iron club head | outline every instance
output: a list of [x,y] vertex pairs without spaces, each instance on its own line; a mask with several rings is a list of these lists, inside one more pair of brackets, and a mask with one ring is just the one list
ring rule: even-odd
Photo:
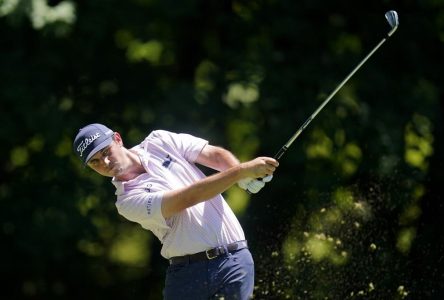
[[389,10],[391,11],[386,12],[385,16],[388,22],[392,28],[397,27],[399,25],[399,21],[397,12],[393,10]]
[[399,20],[397,12],[393,10],[389,10],[391,11],[386,12],[385,17],[390,25],[392,29],[388,34],[390,36],[392,35],[397,28],[399,24]]

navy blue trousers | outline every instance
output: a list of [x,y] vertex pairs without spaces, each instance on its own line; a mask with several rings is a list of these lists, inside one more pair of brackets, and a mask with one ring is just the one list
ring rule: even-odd
[[252,298],[254,286],[254,263],[250,251],[246,248],[221,256],[214,259],[210,260],[182,264],[170,265],[167,270],[164,293],[164,300],[201,300],[213,299],[236,300],[246,300]]

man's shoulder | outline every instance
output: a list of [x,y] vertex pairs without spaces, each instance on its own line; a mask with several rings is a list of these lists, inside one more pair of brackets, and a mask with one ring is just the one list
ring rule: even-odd
[[161,129],[156,129],[152,131],[151,131],[144,141],[150,141],[159,140],[172,139],[175,134],[176,133],[167,130]]
[[161,129],[154,129],[156,130],[151,131],[148,137],[157,137],[168,136],[176,133],[167,130]]
[[199,152],[201,150],[201,146],[208,143],[208,141],[190,134],[186,133],[178,133],[161,129],[153,130],[145,139],[141,144],[144,149],[148,150],[151,146],[158,147],[165,149],[171,148],[172,149],[180,149],[184,151],[188,149],[192,149],[193,147],[197,147]]

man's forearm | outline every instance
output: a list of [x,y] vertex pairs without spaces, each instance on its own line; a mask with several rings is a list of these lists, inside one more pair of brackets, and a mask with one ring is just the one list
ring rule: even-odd
[[222,148],[210,145],[207,145],[200,154],[197,159],[196,162],[207,167],[211,168],[215,170],[222,171],[226,170],[234,166],[239,165],[239,160],[229,151]]
[[162,213],[165,218],[167,218],[183,210],[196,204],[210,199],[224,192],[243,177],[242,173],[242,169],[239,164],[224,171],[212,175],[192,184],[192,185],[179,189],[171,191],[165,193],[162,203]]

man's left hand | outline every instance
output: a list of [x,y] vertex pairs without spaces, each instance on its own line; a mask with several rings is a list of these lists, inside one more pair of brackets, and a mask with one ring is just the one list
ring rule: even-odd
[[265,185],[265,183],[267,183],[271,181],[273,177],[273,175],[269,175],[261,179],[257,179],[247,178],[243,179],[238,182],[239,187],[251,193],[255,194],[259,192]]

